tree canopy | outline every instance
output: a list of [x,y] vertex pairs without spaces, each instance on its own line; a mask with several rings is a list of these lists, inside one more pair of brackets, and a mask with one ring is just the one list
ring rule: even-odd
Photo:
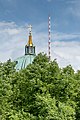
[[75,74],[74,70],[71,65],[69,65],[64,68],[60,68],[58,64],[55,60],[49,62],[49,60],[46,54],[40,53],[35,58],[32,64],[29,64],[26,68],[19,71],[16,71],[15,68],[16,63],[9,60],[8,61],[4,63],[0,63],[0,119],[3,120],[80,120],[80,73],[79,69]]

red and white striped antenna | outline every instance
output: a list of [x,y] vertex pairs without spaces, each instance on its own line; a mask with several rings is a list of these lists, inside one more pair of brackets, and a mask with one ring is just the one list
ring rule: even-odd
[[49,62],[51,59],[51,21],[50,20],[51,18],[49,14],[48,21],[48,52]]

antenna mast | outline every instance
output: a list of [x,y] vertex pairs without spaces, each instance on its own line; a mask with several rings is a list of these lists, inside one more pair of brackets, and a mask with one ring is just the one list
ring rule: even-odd
[[51,24],[50,19],[51,19],[49,15],[48,20],[48,52],[49,62],[51,59]]

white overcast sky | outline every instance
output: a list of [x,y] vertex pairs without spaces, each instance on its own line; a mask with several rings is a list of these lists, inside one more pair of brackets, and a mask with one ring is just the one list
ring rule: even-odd
[[28,36],[28,32],[27,28],[28,24],[31,24],[33,27],[32,31],[33,37],[33,41],[36,47],[36,53],[43,52],[47,53],[48,51],[48,16],[50,12],[51,18],[51,56],[52,60],[56,58],[60,66],[63,67],[67,65],[71,64],[75,70],[76,70],[80,69],[80,0],[0,0],[0,61],[3,62],[9,59],[10,58],[13,60],[17,59],[16,58],[24,55],[24,47],[26,43],[27,45]]

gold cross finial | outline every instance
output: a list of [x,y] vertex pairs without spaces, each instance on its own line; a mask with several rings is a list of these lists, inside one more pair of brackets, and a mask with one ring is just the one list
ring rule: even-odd
[[32,25],[30,25],[28,26],[29,32],[29,36],[28,45],[31,46],[33,45],[32,40]]
[[30,36],[32,32],[32,25],[30,25],[28,26],[29,32]]

